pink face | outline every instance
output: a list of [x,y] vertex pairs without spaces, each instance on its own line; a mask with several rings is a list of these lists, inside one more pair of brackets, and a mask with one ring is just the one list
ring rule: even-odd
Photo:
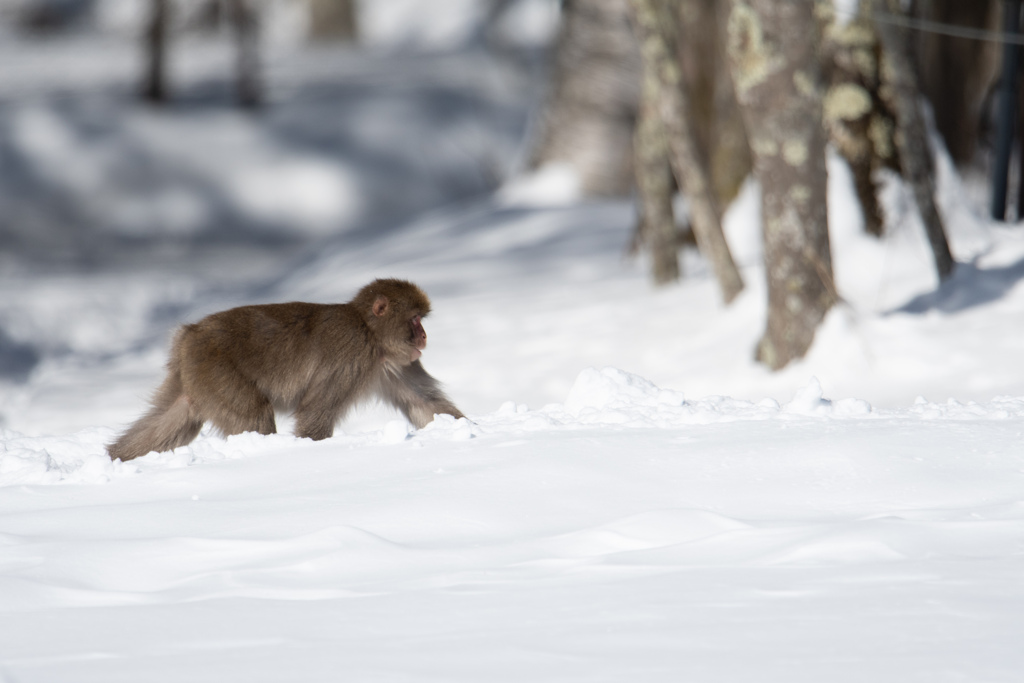
[[421,317],[417,315],[410,320],[411,330],[411,340],[414,347],[412,354],[412,360],[416,360],[422,355],[421,351],[425,348],[427,339],[426,333],[421,323]]

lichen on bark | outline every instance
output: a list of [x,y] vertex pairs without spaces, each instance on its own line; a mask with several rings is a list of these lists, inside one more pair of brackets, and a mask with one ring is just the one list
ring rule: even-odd
[[755,174],[761,186],[765,268],[768,284],[768,316],[765,331],[756,349],[756,357],[774,370],[805,354],[823,317],[835,300],[827,226],[825,136],[821,123],[823,86],[818,57],[818,28],[810,3],[767,0],[732,0],[730,20],[730,56],[737,93],[752,144]]
[[762,83],[783,64],[777,53],[766,41],[760,17],[757,12],[744,2],[733,2],[728,24],[729,52],[734,64],[733,77],[738,96],[741,97],[752,88]]

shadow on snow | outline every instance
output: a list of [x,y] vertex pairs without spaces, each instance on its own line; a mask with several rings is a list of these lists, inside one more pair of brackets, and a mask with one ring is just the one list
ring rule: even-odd
[[933,291],[916,296],[904,305],[888,313],[900,313],[922,314],[933,310],[945,313],[953,313],[990,303],[1002,298],[1024,278],[1024,258],[1015,263],[1001,267],[985,269],[980,268],[974,263],[958,263],[952,277]]

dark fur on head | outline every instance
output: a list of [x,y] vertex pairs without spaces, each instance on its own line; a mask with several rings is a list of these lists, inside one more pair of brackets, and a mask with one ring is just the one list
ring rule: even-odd
[[378,279],[361,289],[350,304],[362,313],[368,326],[381,345],[388,368],[407,365],[420,357],[422,349],[426,346],[426,334],[420,322],[430,311],[430,301],[424,292],[411,282],[395,279]]
[[[379,297],[385,297],[391,305],[398,307],[396,312],[401,318],[414,313],[426,318],[432,308],[428,296],[419,288],[411,282],[390,278],[375,280],[361,289],[351,302],[362,311],[370,311]],[[372,327],[373,320],[368,320]]]

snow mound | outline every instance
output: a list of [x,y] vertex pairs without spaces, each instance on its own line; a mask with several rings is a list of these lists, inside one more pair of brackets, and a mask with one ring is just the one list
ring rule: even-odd
[[580,372],[564,404],[564,411],[580,422],[587,424],[625,425],[655,427],[728,421],[743,419],[768,419],[774,417],[813,416],[862,416],[872,413],[871,405],[863,400],[852,398],[835,401],[824,398],[822,386],[817,378],[812,377],[804,388],[798,390],[791,401],[781,406],[771,398],[756,402],[713,396],[687,402],[680,391],[661,389],[646,379],[615,368],[591,369]]
[[105,453],[103,444],[111,439],[112,431],[105,429],[93,429],[65,437],[29,437],[5,430],[0,430],[0,485],[49,484],[69,479],[81,483],[105,483],[127,467],[121,462],[112,463]]
[[412,430],[404,420],[389,420],[380,429],[354,433],[339,433],[325,442],[314,442],[287,434],[261,435],[249,432],[224,439],[207,430],[189,445],[170,452],[153,453],[128,463],[110,462],[103,445],[115,438],[112,429],[89,429],[70,436],[26,436],[7,430],[0,431],[0,486],[66,483],[97,484],[150,471],[173,469],[204,463],[325,448],[355,450],[465,442],[481,437],[521,437],[532,433],[566,431],[594,428],[676,430],[697,426],[746,421],[767,421],[872,419],[882,417],[912,420],[1005,420],[1024,417],[1024,398],[1002,397],[985,404],[951,400],[938,405],[921,398],[906,410],[875,410],[865,401],[854,398],[835,400],[825,398],[821,382],[814,377],[784,405],[770,398],[755,402],[719,396],[687,400],[681,391],[661,388],[647,379],[613,367],[599,369],[589,368],[579,373],[563,404],[550,404],[534,412],[509,400],[496,411],[469,419],[440,414],[422,430]]

